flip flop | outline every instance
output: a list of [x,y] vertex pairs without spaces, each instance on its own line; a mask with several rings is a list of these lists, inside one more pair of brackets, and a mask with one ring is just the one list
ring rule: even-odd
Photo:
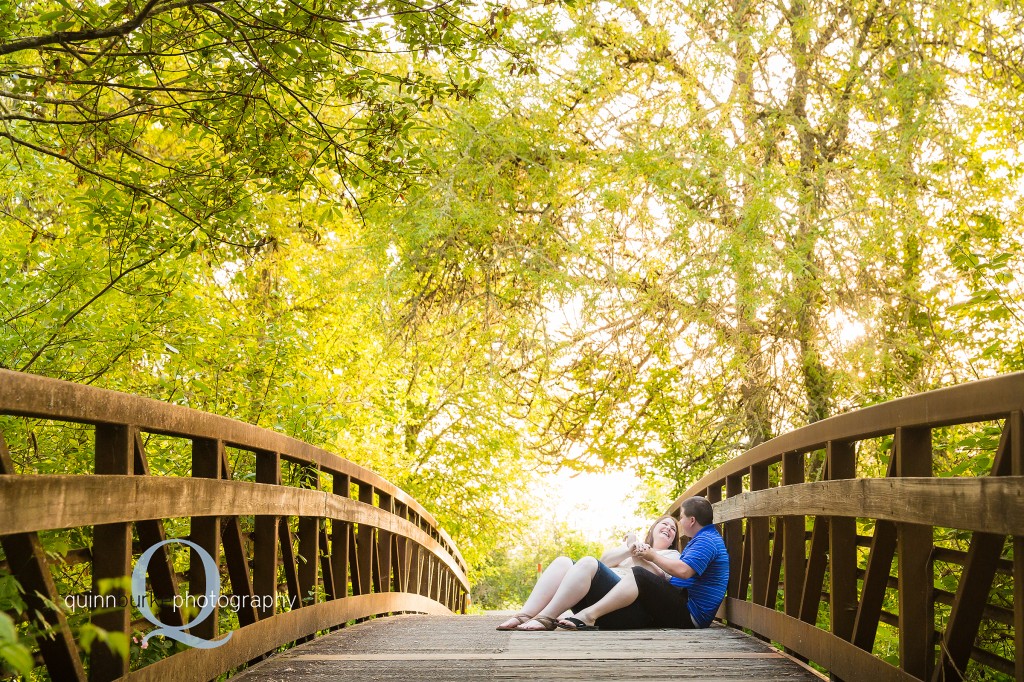
[[[570,616],[562,619],[557,622],[557,627],[563,629],[573,631],[595,631],[601,629],[596,625],[590,625],[575,617]],[[572,622],[572,625],[567,624]]]
[[504,631],[516,630],[518,626],[532,619],[530,615],[523,613],[515,613],[510,618],[519,621],[516,625],[506,627],[501,625],[500,624],[495,630]]
[[515,629],[518,631],[527,632],[553,631],[557,626],[557,620],[558,619],[544,616],[535,616],[528,620],[534,620],[540,623],[544,627],[540,628],[525,628],[521,626],[526,624],[524,623]]

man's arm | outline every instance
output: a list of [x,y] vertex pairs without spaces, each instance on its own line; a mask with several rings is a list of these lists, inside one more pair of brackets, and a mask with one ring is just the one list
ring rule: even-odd
[[635,557],[641,558],[657,566],[663,571],[670,576],[685,579],[695,576],[696,572],[687,564],[678,558],[672,558],[666,557],[658,553],[646,545],[638,545],[637,550],[633,553]]

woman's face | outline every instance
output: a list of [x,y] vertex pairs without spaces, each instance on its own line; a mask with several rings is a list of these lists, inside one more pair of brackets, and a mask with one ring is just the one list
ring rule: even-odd
[[669,547],[674,543],[677,533],[677,528],[676,521],[672,518],[663,518],[655,524],[653,531],[653,547],[656,549],[665,549]]

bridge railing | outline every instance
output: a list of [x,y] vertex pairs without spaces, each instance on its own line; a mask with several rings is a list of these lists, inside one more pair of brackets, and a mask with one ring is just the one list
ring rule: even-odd
[[[84,425],[91,440],[91,472],[74,475],[16,473],[9,449],[0,432],[0,541],[4,555],[0,569],[13,575],[24,589],[25,617],[50,636],[37,637],[37,658],[55,680],[111,679],[208,680],[258,658],[265,653],[351,621],[387,613],[465,611],[468,588],[465,563],[452,541],[420,503],[375,473],[307,443],[235,420],[135,396],[0,369],[0,415]],[[68,621],[69,595],[58,594],[53,570],[71,571],[83,585],[69,603],[86,605],[91,626],[129,638],[161,624],[177,640],[192,643],[173,655],[133,671],[124,657],[95,642],[86,663]],[[190,450],[190,471],[158,475],[151,471],[146,444],[165,449],[169,440]],[[53,553],[40,537],[51,530],[79,528],[85,545]],[[148,577],[142,597],[126,579],[151,547],[141,574]],[[200,622],[202,605],[214,604],[212,613]],[[231,471],[229,452],[246,470]],[[154,619],[146,620],[139,604],[149,606]],[[191,611],[172,608],[183,604],[194,607]]]
[[[985,671],[1024,681],[1024,425],[1024,372],[907,397],[827,419],[765,442],[715,470],[688,489],[669,509],[677,515],[682,500],[697,494],[710,498],[730,553],[731,578],[724,610],[724,620],[775,642],[844,679],[962,679],[971,661]],[[899,640],[886,661],[879,639]],[[978,632],[988,633],[983,647]],[[880,639],[879,629],[892,634]]]

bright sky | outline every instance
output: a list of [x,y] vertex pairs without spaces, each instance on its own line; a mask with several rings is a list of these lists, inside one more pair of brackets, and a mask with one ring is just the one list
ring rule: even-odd
[[[555,518],[566,521],[569,526],[578,529],[588,539],[609,543],[616,541],[621,533],[627,530],[646,530],[648,519],[637,514],[637,509],[642,497],[640,480],[631,472],[611,471],[606,473],[582,474],[571,474],[567,472],[550,475],[545,481],[548,488],[544,497],[551,501]],[[666,506],[672,501],[666,499]]]

